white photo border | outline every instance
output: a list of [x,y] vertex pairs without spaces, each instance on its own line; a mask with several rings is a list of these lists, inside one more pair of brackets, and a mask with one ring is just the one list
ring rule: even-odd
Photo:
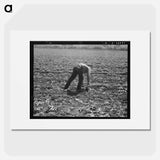
[[[151,33],[148,31],[128,31],[124,32],[120,31],[78,31],[10,31],[10,66],[11,72],[10,77],[11,103],[11,129],[14,130],[80,130],[151,130],[151,126],[150,91],[150,63]],[[130,106],[131,112],[131,119],[91,119],[93,120],[85,119],[40,119],[33,120],[29,118],[30,113],[30,109],[29,82],[30,78],[29,69],[30,52],[29,41],[38,41],[76,41],[74,40],[82,41],[86,40],[107,41],[131,41],[131,49],[130,53],[131,63],[131,72],[130,70],[131,78],[131,84],[130,82],[131,92]],[[140,79],[140,84],[139,83],[136,78]],[[141,79],[145,78],[144,83]],[[140,63],[143,58],[144,62]],[[139,56],[139,60],[135,58]],[[143,74],[140,73],[143,71]]]

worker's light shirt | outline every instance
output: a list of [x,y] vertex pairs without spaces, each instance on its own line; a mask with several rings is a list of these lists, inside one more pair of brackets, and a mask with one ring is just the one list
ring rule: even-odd
[[90,78],[91,68],[85,64],[84,63],[80,63],[76,66],[81,69],[82,73],[88,74],[87,75],[87,80],[89,86]]

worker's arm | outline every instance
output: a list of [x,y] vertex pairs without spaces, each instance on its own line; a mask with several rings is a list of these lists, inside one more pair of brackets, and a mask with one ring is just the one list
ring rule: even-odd
[[88,68],[87,75],[87,87],[89,87],[90,83],[90,78],[91,70],[92,69]]

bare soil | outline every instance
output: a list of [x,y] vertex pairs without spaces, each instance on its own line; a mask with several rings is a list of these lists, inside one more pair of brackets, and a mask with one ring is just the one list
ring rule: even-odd
[[[44,47],[38,48],[34,48],[34,95],[33,116],[36,117],[109,117],[113,118],[118,117],[127,117],[128,112],[127,99],[127,74],[127,51],[114,50],[90,49],[57,49]],[[66,82],[70,76],[73,68],[75,64],[80,62],[92,65],[91,84],[90,89],[88,92],[84,90],[79,93],[76,92],[76,88],[78,80],[77,78],[73,81],[68,91],[65,93],[63,89]],[[87,80],[84,78],[84,87]]]

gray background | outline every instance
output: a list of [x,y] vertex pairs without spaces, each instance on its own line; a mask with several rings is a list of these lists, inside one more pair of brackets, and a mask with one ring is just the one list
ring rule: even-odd
[[[83,156],[90,155],[94,156],[95,155],[105,156],[112,155],[151,155],[156,151],[155,132],[155,118],[152,116],[152,125],[151,131],[84,131],[19,131],[11,131],[9,125],[9,98],[9,60],[8,62],[9,54],[9,31],[14,30],[87,30],[115,30],[119,31],[138,30],[148,30],[152,32],[152,53],[154,53],[156,32],[155,34],[155,9],[150,5],[26,5],[6,24],[5,29],[5,89],[6,87],[5,96],[5,138],[4,140],[6,153],[10,155],[52,155],[56,156],[65,155],[70,155],[74,156],[83,155]],[[155,108],[152,108],[152,115],[156,114],[155,113]],[[154,97],[152,97],[152,106],[154,106]],[[153,85],[152,90],[155,89]]]

